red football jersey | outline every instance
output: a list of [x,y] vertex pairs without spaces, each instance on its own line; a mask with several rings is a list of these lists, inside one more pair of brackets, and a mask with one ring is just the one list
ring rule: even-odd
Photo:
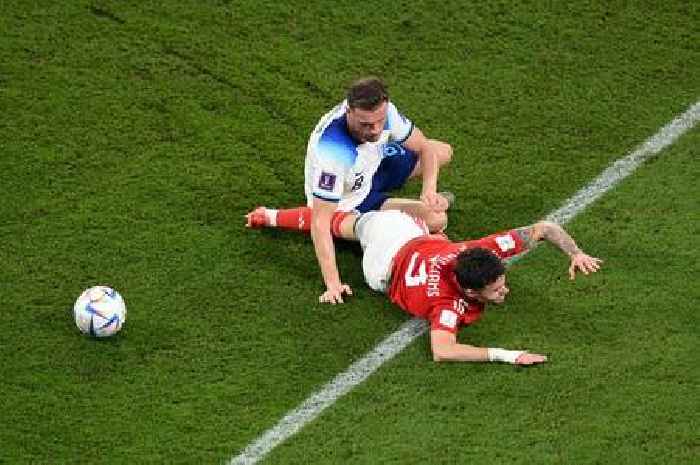
[[461,325],[467,325],[479,319],[484,309],[484,303],[467,299],[456,279],[454,272],[457,254],[466,249],[479,247],[491,250],[502,259],[509,258],[524,251],[524,243],[515,229],[507,232],[494,234],[477,240],[461,242],[453,242],[440,235],[423,236],[412,240],[403,246],[396,255],[393,262],[391,283],[388,294],[392,301],[411,314],[428,320],[432,329],[439,329],[456,333]]

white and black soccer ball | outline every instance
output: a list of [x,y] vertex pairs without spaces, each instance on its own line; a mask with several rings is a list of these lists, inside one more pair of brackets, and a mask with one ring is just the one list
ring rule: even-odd
[[122,296],[115,290],[107,286],[95,286],[87,289],[79,296],[74,305],[74,317],[76,325],[82,333],[99,338],[112,336],[119,332],[126,320],[127,310]]

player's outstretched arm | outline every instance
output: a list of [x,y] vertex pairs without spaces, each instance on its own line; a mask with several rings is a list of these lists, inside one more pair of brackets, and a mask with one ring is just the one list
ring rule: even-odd
[[439,362],[502,362],[519,365],[530,365],[543,363],[548,359],[545,355],[530,353],[526,351],[518,350],[509,350],[498,348],[489,348],[477,347],[458,343],[455,334],[448,331],[440,330],[431,330],[430,334],[431,342],[431,347],[434,361]]
[[314,199],[312,210],[311,229],[311,234],[313,241],[316,254],[326,287],[326,291],[319,297],[319,302],[332,304],[343,303],[343,294],[352,295],[352,291],[349,286],[341,282],[336,263],[334,245],[331,233],[331,220],[336,208],[336,203],[325,201],[318,199]]
[[570,257],[569,276],[573,280],[577,271],[582,271],[585,275],[596,272],[599,270],[603,261],[598,258],[590,256],[582,251],[577,245],[572,237],[559,225],[553,222],[547,221],[541,221],[531,226],[517,229],[521,236],[525,241],[528,248],[532,248],[537,241],[545,240],[553,244]]
[[437,193],[438,177],[441,164],[447,163],[452,155],[452,148],[447,144],[440,141],[427,139],[420,129],[415,127],[410,136],[404,143],[405,147],[418,154],[420,162],[420,171],[422,178],[421,201],[429,208],[436,211],[445,211],[448,207],[448,202],[441,196]]

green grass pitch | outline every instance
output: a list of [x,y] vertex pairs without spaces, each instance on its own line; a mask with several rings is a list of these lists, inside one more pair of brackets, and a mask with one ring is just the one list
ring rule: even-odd
[[[528,224],[552,211],[615,160],[627,154],[700,97],[699,7],[692,2],[496,2],[420,1],[412,2],[130,1],[100,0],[65,2],[7,0],[1,3],[0,43],[0,464],[222,464],[291,410],[407,320],[405,315],[363,284],[357,245],[338,246],[340,272],[356,293],[347,305],[331,307],[316,303],[322,284],[310,239],[300,234],[244,230],[243,215],[256,205],[291,206],[303,203],[303,166],[307,137],[320,116],[337,103],[350,79],[369,73],[385,77],[396,105],[428,135],[452,143],[456,156],[440,177],[440,187],[458,195],[448,231],[452,238],[472,238],[508,227]],[[585,250],[606,260],[603,272],[571,283],[566,278],[566,261],[551,248],[542,246],[511,269],[509,302],[460,334],[460,340],[478,345],[530,348],[551,354],[550,363],[532,370],[491,364],[433,364],[424,336],[266,458],[268,464],[695,464],[699,446],[697,336],[700,133],[696,127],[567,226]],[[98,341],[80,335],[72,322],[71,306],[84,287],[110,283],[124,295],[129,313],[125,329],[114,339]],[[417,195],[415,183],[400,194]]]

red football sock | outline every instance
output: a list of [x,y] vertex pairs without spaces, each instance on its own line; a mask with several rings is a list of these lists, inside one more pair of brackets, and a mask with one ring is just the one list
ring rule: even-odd
[[[310,207],[303,206],[297,208],[277,210],[275,215],[274,224],[270,224],[271,227],[276,227],[281,229],[298,231],[309,234],[310,232],[312,211]],[[345,217],[349,215],[349,212],[335,212],[332,218],[331,225],[331,234],[336,238],[341,237],[340,230],[340,226]],[[274,213],[270,208],[269,212]]]
[[299,231],[309,233],[311,224],[311,208],[304,206],[290,209],[282,209],[278,210],[276,218],[276,227],[282,229]]
[[343,220],[351,213],[340,211],[336,211],[333,216],[331,222],[331,234],[336,238],[341,238],[341,227]]

